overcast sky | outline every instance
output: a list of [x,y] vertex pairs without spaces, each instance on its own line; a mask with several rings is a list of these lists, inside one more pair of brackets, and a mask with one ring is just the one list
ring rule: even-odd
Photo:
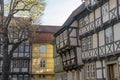
[[81,2],[81,0],[46,0],[46,7],[44,13],[44,15],[42,17],[42,22],[41,20],[43,26],[44,25],[56,25],[60,26],[63,25],[63,24],[72,12],[73,11],[79,6],[80,6]]

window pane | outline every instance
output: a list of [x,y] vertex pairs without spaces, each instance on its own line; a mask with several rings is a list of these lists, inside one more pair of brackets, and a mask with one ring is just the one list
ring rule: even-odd
[[45,60],[43,58],[40,62],[40,67],[45,67]]
[[84,19],[84,21],[85,25],[89,23],[89,16],[87,15]]
[[25,52],[29,52],[29,45],[26,45],[25,48]]
[[45,53],[46,51],[46,46],[45,45],[41,45],[40,47],[40,51],[41,53]]
[[91,0],[91,5],[93,5],[97,3],[97,0]]
[[22,45],[20,46],[19,47],[19,52],[24,52],[24,46]]
[[43,75],[39,75],[40,78],[45,78],[45,77],[44,73]]
[[22,60],[22,67],[27,68],[28,66],[28,60]]
[[20,61],[18,60],[13,60],[13,66],[14,68],[18,68],[19,66]]
[[102,7],[102,14],[103,16],[108,15],[109,11],[108,3],[105,3]]
[[113,36],[112,31],[112,27],[108,28],[107,27],[105,34],[106,32],[106,43],[109,43],[113,41]]

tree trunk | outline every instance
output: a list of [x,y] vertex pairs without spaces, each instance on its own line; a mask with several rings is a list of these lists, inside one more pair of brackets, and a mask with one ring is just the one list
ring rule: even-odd
[[8,33],[7,29],[4,29],[3,32],[4,32],[3,37],[3,59],[2,72],[2,80],[9,80],[10,68],[10,64],[11,60],[10,60],[9,56],[8,52],[9,53],[8,51],[9,41],[7,33]]
[[8,57],[8,47],[5,48],[7,49],[2,49],[6,51],[3,51],[3,57],[4,55],[3,60],[2,73],[2,80],[9,80],[10,68],[10,61],[11,61]]

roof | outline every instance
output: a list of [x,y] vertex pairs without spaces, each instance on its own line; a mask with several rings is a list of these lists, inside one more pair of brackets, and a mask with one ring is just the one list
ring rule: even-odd
[[37,31],[34,35],[34,37],[30,39],[30,43],[49,43],[54,41],[55,40],[54,33],[58,31],[60,28],[60,26],[54,26],[44,25],[40,25]]
[[85,8],[85,3],[83,2],[78,8],[74,10],[65,22],[62,26],[62,27],[59,31],[55,33],[55,36],[60,34],[62,31],[65,31],[63,30],[70,26],[75,19],[77,15],[78,16]]
[[53,34],[49,33],[35,33],[34,36],[34,38],[30,39],[30,43],[48,43],[53,42],[55,38],[54,38]]
[[82,3],[79,7],[72,12],[72,14],[71,14],[63,25],[63,27],[67,26],[71,25],[70,24],[76,16],[82,12],[85,8],[85,3]]
[[53,33],[53,34],[57,32],[61,27],[62,26],[57,26],[45,25],[40,25],[37,31],[38,32],[46,32]]

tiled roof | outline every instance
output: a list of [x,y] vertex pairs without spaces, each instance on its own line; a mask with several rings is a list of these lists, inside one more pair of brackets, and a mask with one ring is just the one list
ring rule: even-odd
[[33,38],[31,38],[30,42],[33,43],[46,43],[53,42],[54,41],[54,37],[52,33],[46,33],[42,32],[44,33],[35,33]]
[[49,26],[45,25],[47,26],[43,25],[45,26],[41,25],[40,25],[37,31],[34,35],[34,37],[30,39],[30,43],[46,43],[53,42],[55,38],[54,37],[54,33],[58,31],[60,28],[60,26]]
[[61,28],[60,26],[56,26],[44,25],[40,25],[37,31],[38,32],[49,32],[54,34],[55,33]]

